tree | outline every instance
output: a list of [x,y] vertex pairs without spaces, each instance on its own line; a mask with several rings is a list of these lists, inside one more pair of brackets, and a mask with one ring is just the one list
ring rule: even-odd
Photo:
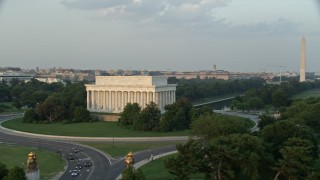
[[202,145],[199,141],[196,141],[191,139],[185,144],[177,144],[176,147],[178,152],[178,156],[167,158],[164,162],[165,167],[168,169],[169,173],[175,175],[177,180],[178,179],[186,179],[192,174],[200,171],[204,157]]
[[133,127],[138,130],[146,131],[157,130],[159,129],[159,125],[160,121],[161,112],[157,106],[158,105],[153,102],[149,103],[151,104],[147,104],[147,106],[142,110],[140,114],[140,118],[135,119],[135,120],[133,123]]
[[38,121],[39,120],[39,116],[38,115],[35,111],[34,109],[30,109],[28,110],[24,113],[24,115],[23,122],[27,123],[31,123],[35,121]]
[[3,84],[5,83],[0,83],[0,99],[2,102],[5,101],[9,101],[11,99],[10,90],[8,86],[9,85]]
[[121,180],[145,180],[145,176],[144,176],[142,171],[140,170],[142,169],[139,169],[135,170],[134,167],[131,166],[127,167],[124,171],[123,169],[122,176]]
[[251,109],[251,110],[255,110],[259,109],[263,107],[263,103],[260,98],[256,97],[253,97],[248,99],[248,103]]
[[207,140],[224,135],[227,135],[235,133],[243,133],[248,132],[249,126],[249,120],[246,120],[242,118],[223,115],[214,114],[212,115],[207,114],[192,122],[191,128],[193,136],[194,135],[200,137],[205,140]]
[[91,120],[90,112],[85,108],[83,107],[76,107],[74,113],[74,121],[77,122],[87,122]]
[[311,141],[313,144],[313,153],[314,159],[317,155],[317,142],[312,131],[309,127],[305,126],[302,124],[298,124],[297,121],[289,120],[281,120],[266,126],[261,130],[261,134],[264,140],[268,143],[272,144],[273,155],[277,161],[280,157],[281,159],[281,154],[280,150],[283,143],[287,141],[290,138],[299,138]]
[[138,103],[128,103],[124,108],[124,109],[120,115],[120,117],[118,121],[121,124],[125,126],[129,126],[133,125],[133,122],[138,120],[140,117],[141,108]]
[[27,180],[26,176],[25,175],[24,169],[20,167],[15,166],[15,168],[14,166],[11,170],[10,168],[7,175],[4,179],[5,180]]
[[5,164],[4,164],[0,162],[0,179],[3,179],[6,175],[7,177],[8,171],[8,170]]
[[241,173],[253,179],[257,179],[260,176],[258,171],[262,155],[264,155],[264,148],[262,139],[248,134],[231,134],[233,135],[221,136],[211,139],[207,144],[197,140],[190,139],[186,144],[177,144],[178,155],[170,158],[165,161],[165,165],[169,172],[170,173],[176,176],[176,179],[187,179],[191,174],[198,173],[203,173],[206,175],[206,179],[228,179],[232,178],[237,174]]
[[37,106],[37,111],[39,115],[40,113],[40,117],[44,118],[50,121],[50,122],[64,118],[65,109],[64,106],[60,105],[62,104],[61,101],[58,96],[52,95],[51,95],[42,103]]
[[192,105],[190,101],[186,98],[182,98],[172,104],[164,106],[166,111],[164,114],[162,120],[161,118],[160,126],[160,130],[163,131],[167,131],[180,130],[185,129],[190,127],[192,116],[192,112],[191,114],[192,109]]
[[285,146],[281,148],[280,153],[281,152],[283,158],[278,160],[277,167],[276,165],[275,169],[277,172],[274,179],[276,180],[280,177],[278,176],[282,175],[289,178],[287,179],[296,178],[300,178],[302,179],[308,175],[311,171],[311,167],[313,159],[313,145],[311,141],[306,140],[299,138],[289,138],[284,144],[286,145]]
[[260,121],[259,122],[258,126],[261,130],[262,129],[266,126],[275,122],[275,118],[271,116],[266,114],[263,114],[259,116]]
[[212,166],[212,171],[214,174],[215,179],[228,179],[233,178],[235,173],[239,170],[245,175],[249,176],[252,179],[257,179],[259,175],[258,171],[259,163],[261,156],[264,152],[263,141],[257,137],[251,135],[245,134],[233,134],[226,136],[221,136],[217,138],[212,139],[207,147],[207,151],[206,156],[209,162]]
[[287,106],[287,103],[288,99],[286,94],[282,91],[276,91],[278,92],[274,92],[272,95],[272,102],[275,107]]

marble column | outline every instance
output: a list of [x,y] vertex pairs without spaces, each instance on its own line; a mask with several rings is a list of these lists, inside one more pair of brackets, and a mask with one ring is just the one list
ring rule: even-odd
[[131,93],[132,92],[128,91],[128,103],[131,103]]
[[95,91],[93,90],[91,95],[92,97],[92,107],[90,108],[95,109]]
[[101,102],[102,98],[102,94],[100,90],[98,92],[98,110],[101,110],[102,103]]
[[115,105],[114,109],[117,110],[118,110],[118,91],[115,91]]
[[142,109],[143,109],[145,105],[144,104],[144,92],[140,92],[140,99],[141,103],[140,101],[141,105]]
[[159,107],[162,112],[163,106],[163,92],[159,92],[159,102],[160,106]]
[[155,103],[157,104],[158,108],[160,108],[159,103],[159,92],[155,92]]
[[108,91],[108,98],[109,96],[108,103],[108,109],[111,110],[112,109],[111,106],[111,102],[112,104],[111,99],[112,99],[111,96],[111,91]]
[[102,94],[102,109],[105,110],[105,91],[103,89]]
[[94,111],[95,107],[95,102],[96,104],[95,99],[95,91],[96,90],[92,91],[92,108]]
[[87,109],[90,109],[90,96],[89,98],[90,94],[90,91],[87,91]]
[[124,106],[124,91],[121,91],[121,106],[120,110],[122,111]]
[[126,106],[128,102],[128,91],[125,91],[125,102],[124,106]]

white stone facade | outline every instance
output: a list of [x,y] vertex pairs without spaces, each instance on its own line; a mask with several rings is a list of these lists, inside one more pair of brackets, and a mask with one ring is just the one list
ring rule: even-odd
[[175,102],[176,84],[167,84],[167,78],[160,76],[96,76],[96,84],[92,85],[86,84],[87,98],[87,108],[89,111],[98,112],[119,113],[122,112],[127,103],[138,103],[142,109],[146,107],[150,102],[155,102],[158,106],[162,113],[164,110],[164,106]]

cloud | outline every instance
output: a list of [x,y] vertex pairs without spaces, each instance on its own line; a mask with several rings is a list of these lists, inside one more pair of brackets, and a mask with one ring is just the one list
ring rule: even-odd
[[176,23],[181,22],[181,23],[193,21],[206,20],[212,18],[212,9],[223,6],[226,6],[231,0],[166,0],[101,0],[76,0],[70,1],[64,0],[62,3],[67,7],[71,9],[75,9],[90,10],[95,12],[98,16],[102,16],[106,18],[110,17],[114,18],[131,19],[139,20],[144,21],[144,19],[162,20],[166,21],[170,20],[170,19]]
[[4,0],[0,0],[0,9],[1,9],[4,2]]
[[154,26],[167,26],[179,28],[187,28],[191,31],[199,31],[211,33],[218,35],[238,36],[249,35],[285,34],[298,32],[299,24],[285,19],[281,18],[272,22],[264,22],[253,24],[234,25],[231,23],[227,23],[227,20],[221,17],[217,17],[215,13],[217,8],[226,7],[232,0],[71,0],[64,0],[62,3],[67,7],[71,9],[77,9],[86,10],[94,13],[97,17],[114,20],[117,19],[127,20],[136,24],[152,24]]
[[320,10],[320,0],[315,0],[317,4],[318,8],[319,12]]
[[289,20],[281,18],[278,19],[272,22],[265,22],[253,24],[244,25],[234,26],[230,28],[233,32],[241,32],[244,34],[248,34],[248,35],[253,33],[257,35],[272,35],[270,34],[278,35],[282,35],[300,33],[299,26],[300,28],[301,24],[296,22],[293,22]]

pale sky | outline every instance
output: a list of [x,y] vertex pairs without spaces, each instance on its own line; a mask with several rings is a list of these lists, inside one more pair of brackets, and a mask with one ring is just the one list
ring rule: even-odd
[[320,8],[317,0],[0,0],[0,67],[43,68],[57,67],[83,69],[99,69],[174,70],[182,71],[201,70],[211,70],[214,64],[220,69],[231,71],[251,72],[258,71],[280,71],[279,65],[283,66],[282,71],[299,71],[301,37],[305,36],[307,43],[307,72],[313,71],[320,72]]

